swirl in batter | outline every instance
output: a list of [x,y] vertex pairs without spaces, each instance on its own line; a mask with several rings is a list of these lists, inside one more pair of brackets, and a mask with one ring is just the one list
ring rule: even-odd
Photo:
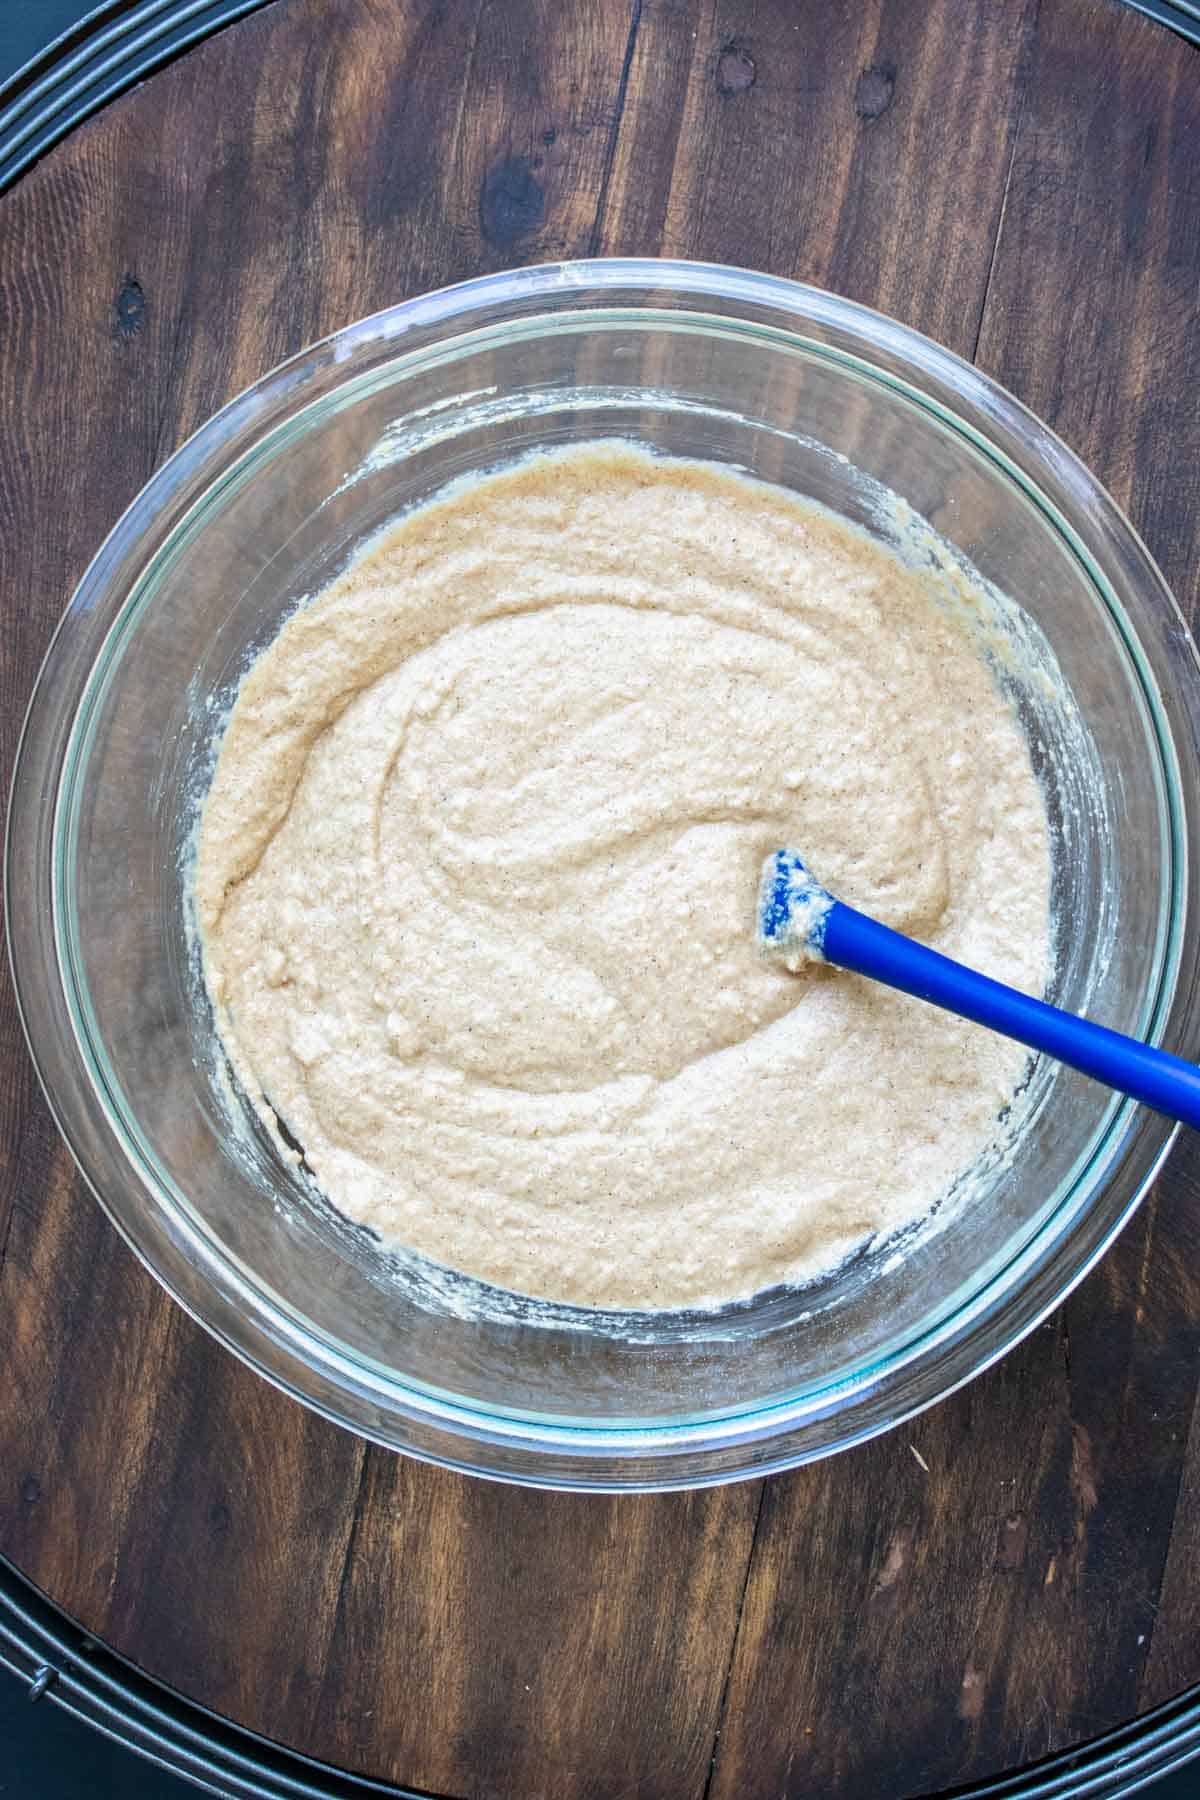
[[504,1287],[560,1301],[619,1307],[709,1306],[817,1273],[863,1241],[922,1215],[992,1142],[1026,1061],[1020,1048],[868,982],[815,965],[792,977],[759,958],[752,933],[761,859],[781,843],[799,845],[822,881],[849,902],[1010,983],[1040,992],[1048,958],[1049,865],[1045,811],[1021,729],[967,625],[919,573],[863,534],[780,490],[718,468],[608,444],[549,454],[454,488],[403,518],[285,626],[242,681],[203,813],[194,887],[208,982],[230,1058],[267,1117],[283,1119],[329,1199],[386,1238]]

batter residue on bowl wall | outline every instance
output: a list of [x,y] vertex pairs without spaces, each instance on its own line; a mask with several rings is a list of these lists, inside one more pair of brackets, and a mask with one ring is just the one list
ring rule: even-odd
[[793,977],[761,960],[754,945],[755,894],[764,854],[794,844],[834,893],[1008,983],[1040,992],[1048,958],[1049,864],[1045,810],[1022,732],[969,627],[917,569],[815,506],[730,471],[607,443],[543,455],[455,487],[398,522],[285,626],[240,685],[202,817],[194,890],[209,985],[230,1059],[267,1118],[283,1120],[328,1198],[385,1237],[509,1289],[571,1303],[630,1308],[716,1304],[819,1272],[866,1239],[923,1215],[992,1143],[1027,1060],[1021,1048],[855,977],[814,966]]

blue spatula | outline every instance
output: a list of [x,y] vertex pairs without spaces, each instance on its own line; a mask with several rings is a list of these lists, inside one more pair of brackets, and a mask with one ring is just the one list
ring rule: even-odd
[[894,931],[831,896],[810,874],[799,854],[783,848],[765,859],[760,891],[757,934],[761,950],[795,968],[804,960],[820,960],[862,974],[996,1031],[1059,1060],[1174,1119],[1200,1127],[1200,1069],[1185,1060],[1042,1002],[970,969]]

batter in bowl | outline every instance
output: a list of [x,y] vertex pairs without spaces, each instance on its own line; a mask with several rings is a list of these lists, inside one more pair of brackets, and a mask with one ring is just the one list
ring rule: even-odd
[[194,890],[209,989],[232,1063],[268,1122],[283,1121],[324,1193],[350,1217],[439,1262],[528,1295],[606,1308],[708,1306],[813,1276],[864,1242],[923,1215],[994,1146],[1028,1056],[1020,1047],[862,979],[815,965],[791,976],[761,959],[753,941],[757,885],[764,855],[790,843],[839,897],[1003,981],[1040,993],[1048,962],[1049,864],[1046,813],[1023,733],[968,621],[921,571],[811,504],[727,470],[607,443],[542,455],[456,487],[404,517],[286,625],[241,682],[202,815]]

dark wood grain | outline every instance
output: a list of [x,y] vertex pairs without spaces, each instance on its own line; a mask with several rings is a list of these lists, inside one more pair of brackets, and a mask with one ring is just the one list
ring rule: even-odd
[[646,7],[636,44],[599,244],[606,253],[670,255],[732,262],[814,282],[903,318],[968,357],[975,345],[1032,35],[1035,1],[962,0],[914,8],[907,0],[812,0],[801,7],[789,0],[675,0]]
[[[82,1191],[33,1086],[6,986],[0,1080],[5,1130],[0,1312],[6,1323],[6,1394],[0,1413],[0,1549],[95,1633],[195,1698],[304,1750],[375,1774],[458,1794],[700,1793],[705,1782],[757,1505],[756,1489],[632,1502],[554,1500],[476,1484],[373,1453],[290,1403],[224,1355],[156,1290]],[[587,251],[609,153],[631,16],[622,7],[484,6],[280,5],[223,34],[80,132],[4,200],[0,241],[0,595],[0,709],[6,755],[51,627],[104,531],[161,459],[222,401],[302,343],[406,294],[507,262]]]
[[[1132,1228],[1059,1316],[994,1371],[913,1429],[930,1476],[898,1441],[780,1481],[769,1489],[733,1667],[714,1795],[828,1792],[914,1794],[976,1777],[1096,1734],[1200,1677],[1195,1601],[1195,1489],[1179,1489],[1200,1353],[1200,1152],[1189,1137]],[[1200,493],[1200,416],[1192,403],[1200,373],[1200,56],[1130,12],[1081,0],[1042,0],[980,335],[977,359],[1068,438],[1132,512],[1187,607],[1196,607]],[[1169,1589],[1162,1585],[1174,1518],[1176,1536]]]
[[[1194,627],[1200,607],[1200,413],[1191,400],[1200,389],[1200,54],[1127,12],[1054,0],[1042,7],[1036,75],[1030,85],[979,349],[979,362],[1027,399],[1094,467],[1146,537]],[[1088,1537],[1087,1584],[1074,1632],[1080,1666],[1079,1690],[1106,1717],[1163,1696],[1163,1671],[1174,1667],[1183,1682],[1197,1678],[1193,1564],[1189,1580],[1178,1561],[1195,1528],[1190,1466],[1183,1463],[1200,1349],[1197,1278],[1200,1261],[1200,1158],[1195,1137],[1186,1133],[1149,1205],[1097,1274],[1067,1305],[1064,1322],[1071,1357],[1073,1418],[1086,1443],[1097,1497]],[[1038,247],[1049,241],[1061,247],[1056,273]],[[1085,33],[1098,55],[1081,66],[1077,48]],[[1057,318],[1056,332],[1035,331],[1035,320]]]
[[[419,1786],[450,1794],[543,1795],[700,1794],[707,1778],[727,1652],[749,1552],[758,1495],[752,1486],[711,1494],[645,1498],[549,1497],[429,1472],[395,1456],[369,1451],[353,1559],[347,1564],[325,1684],[317,1697],[322,1738],[334,1730],[341,1757],[357,1766],[382,1759]],[[389,1632],[406,1639],[400,1662],[377,1654]],[[429,1694],[432,1720],[412,1700]]]
[[[1192,402],[1200,375],[1200,56],[1140,20],[1110,9],[1097,16],[1074,0],[1043,6],[1036,78],[1030,86],[978,360],[1030,401],[1097,470],[1146,536],[1194,626],[1200,604],[1200,416]],[[1200,1157],[1190,1136],[1178,1150],[1139,1222],[1066,1308],[1077,1430],[1086,1433],[1098,1500],[1089,1537],[1089,1587],[1075,1628],[1083,1687],[1106,1715],[1165,1699],[1196,1677],[1196,1446],[1183,1461],[1195,1401],[1192,1371],[1200,1354],[1196,1293],[1200,1253]],[[1095,37],[1102,58],[1081,68],[1076,48],[1085,26]],[[1048,240],[1063,246],[1058,266],[1048,267],[1038,248]],[[1062,322],[1056,333],[1034,330],[1035,320],[1053,315]]]
[[1156,1606],[1150,1649],[1144,1668],[1139,1698],[1142,1707],[1148,1709],[1169,1700],[1196,1682],[1195,1647],[1200,1640],[1200,1583],[1196,1580],[1200,1563],[1200,1399],[1193,1406],[1182,1478],[1176,1494],[1170,1545]]
[[[356,1770],[463,1797],[827,1795],[890,1799],[1003,1769],[1116,1724],[1200,1678],[1195,1562],[1200,1539],[1200,1155],[1186,1146],[1118,1247],[1058,1316],[988,1375],[907,1430],[832,1463],[723,1493],[639,1499],[545,1497],[467,1481],[362,1447],[254,1379],[165,1300],[82,1191],[28,1071],[5,972],[0,1000],[0,1293],[5,1379],[0,1411],[0,1548],[86,1626],[174,1685],[254,1728]],[[817,280],[905,319],[978,360],[1057,426],[1127,504],[1187,606],[1200,605],[1200,55],[1109,0],[864,0],[673,0],[420,4],[418,0],[279,0],[156,76],[47,157],[0,204],[0,743],[8,767],[26,695],[54,621],[97,542],[156,465],[221,401],[302,343],[406,294],[495,267],[589,251],[704,256]]]

